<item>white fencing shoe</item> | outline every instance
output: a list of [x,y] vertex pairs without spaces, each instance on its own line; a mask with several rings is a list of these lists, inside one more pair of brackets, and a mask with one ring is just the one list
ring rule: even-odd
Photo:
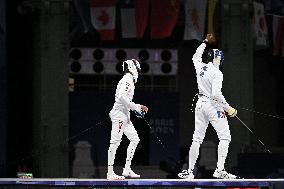
[[110,180],[123,180],[126,178],[123,176],[116,175],[113,171],[112,173],[107,173],[107,179]]
[[192,170],[183,170],[182,172],[178,174],[178,177],[184,179],[194,179],[194,175]]
[[231,174],[227,172],[223,169],[224,170],[220,170],[216,169],[214,172],[213,177],[223,179],[235,179],[239,178],[235,175]]
[[128,169],[124,168],[123,171],[122,175],[126,178],[140,178],[140,175],[139,175],[135,173],[130,169]]

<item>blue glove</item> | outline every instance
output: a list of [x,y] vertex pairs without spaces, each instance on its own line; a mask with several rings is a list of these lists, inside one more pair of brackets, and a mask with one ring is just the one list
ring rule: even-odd
[[145,114],[145,112],[144,111],[140,111],[140,112],[133,110],[135,111],[133,111],[136,117],[140,118],[144,118]]

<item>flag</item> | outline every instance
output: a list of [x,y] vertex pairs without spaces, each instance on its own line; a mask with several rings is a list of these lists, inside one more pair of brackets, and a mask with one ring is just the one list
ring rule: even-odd
[[273,15],[272,25],[273,37],[273,55],[275,56],[279,55],[279,53],[281,49],[281,42],[283,42],[282,39],[284,35],[283,27],[284,25],[284,18],[279,16]]
[[90,5],[91,17],[92,23],[95,29],[100,33],[101,39],[102,40],[114,40],[115,36],[115,24],[116,4],[116,0],[90,0]]
[[180,6],[180,0],[160,0],[162,1],[156,0],[151,0],[151,38],[157,38],[155,39],[164,38],[171,36],[173,30],[176,25],[178,19]]
[[214,33],[214,16],[215,12],[216,4],[218,1],[219,0],[208,0],[208,27],[207,29],[208,33]]
[[121,4],[120,2],[121,8],[121,24],[122,38],[142,38],[144,35],[148,20],[148,0],[122,0]]
[[253,18],[254,29],[256,37],[256,45],[261,46],[266,46],[268,45],[267,38],[267,33],[268,35],[267,29],[267,25],[266,20],[264,14],[264,5],[260,3],[256,2],[253,2],[254,6],[254,20]]
[[207,0],[187,0],[185,3],[185,26],[184,39],[187,40],[196,39],[202,41],[204,36],[205,20],[206,10]]

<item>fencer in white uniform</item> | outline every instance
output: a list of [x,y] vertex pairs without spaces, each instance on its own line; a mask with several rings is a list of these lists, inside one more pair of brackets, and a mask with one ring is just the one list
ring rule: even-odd
[[[132,171],[130,167],[136,148],[140,140],[136,130],[133,125],[130,119],[130,110],[138,112],[143,112],[147,113],[148,109],[146,106],[134,103],[132,101],[134,93],[135,87],[134,83],[136,83],[138,78],[138,73],[141,69],[138,61],[134,59],[130,60],[126,60],[123,64],[123,70],[125,71],[125,75],[123,77],[119,82],[116,89],[115,98],[115,102],[112,109],[109,114],[112,122],[111,138],[108,153],[108,166],[107,179],[112,180],[122,180],[126,178],[140,178],[140,176]],[[120,144],[121,140],[123,134],[125,134],[130,141],[129,145],[127,149],[127,154],[125,166],[123,170],[122,177],[114,173],[113,167],[115,159],[116,150]]]
[[199,148],[203,141],[209,121],[217,133],[219,139],[218,150],[218,158],[217,167],[212,176],[216,178],[231,179],[237,178],[236,176],[225,171],[224,166],[228,151],[229,145],[231,138],[229,126],[225,111],[231,117],[236,115],[237,111],[228,104],[223,95],[221,90],[222,88],[223,75],[219,68],[220,65],[223,61],[223,52],[218,49],[209,49],[208,53],[209,61],[205,62],[202,61],[202,57],[208,41],[210,34],[208,34],[207,37],[197,49],[192,59],[195,67],[198,86],[199,96],[195,109],[195,130],[193,136],[192,143],[189,152],[189,170],[184,170],[177,175],[181,178],[188,179],[194,179],[193,170],[197,159],[199,155]]

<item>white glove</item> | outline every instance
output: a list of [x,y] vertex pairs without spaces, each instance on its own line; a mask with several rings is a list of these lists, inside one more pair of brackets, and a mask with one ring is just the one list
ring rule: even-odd
[[233,117],[237,115],[237,110],[234,108],[230,107],[228,111],[227,110],[228,116]]

